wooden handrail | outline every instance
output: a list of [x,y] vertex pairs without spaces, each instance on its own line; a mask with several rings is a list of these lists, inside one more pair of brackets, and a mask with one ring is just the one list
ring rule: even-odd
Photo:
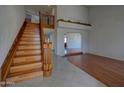
[[42,56],[41,56],[43,64],[42,68],[44,77],[49,76],[50,76],[52,68],[52,43],[50,42],[45,41],[45,37],[43,29],[43,28],[47,27],[44,25],[44,21],[42,20],[44,20],[43,16],[39,11],[39,21],[40,19],[39,23],[39,27],[40,31],[39,30],[40,34],[41,48]]
[[41,17],[41,13],[39,11],[39,30],[40,38],[41,50],[41,58],[44,63],[44,55],[43,57],[44,53],[43,45],[44,41],[44,37],[43,26],[41,22],[42,21]]
[[21,37],[26,26],[26,21],[25,21],[22,26],[20,30],[13,43],[12,46],[9,51],[7,57],[6,57],[4,62],[1,68],[1,81],[6,81],[7,76],[9,72],[11,64],[12,64],[14,55],[16,52],[17,47],[19,43]]

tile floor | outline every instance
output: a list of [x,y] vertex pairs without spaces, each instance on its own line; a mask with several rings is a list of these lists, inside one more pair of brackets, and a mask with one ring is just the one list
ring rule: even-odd
[[107,86],[103,84],[99,81],[97,80],[96,79],[85,72],[81,70],[72,64],[67,61],[67,60],[62,57],[61,57],[54,55],[53,58],[53,69],[52,74],[51,76],[46,78],[40,77],[34,78],[29,80],[23,81],[20,82],[10,86],[14,87],[103,87]]

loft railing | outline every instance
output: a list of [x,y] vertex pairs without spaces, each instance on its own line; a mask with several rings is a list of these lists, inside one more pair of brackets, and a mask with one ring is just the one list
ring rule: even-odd
[[[50,76],[51,75],[52,67],[52,43],[46,40],[45,35],[43,29],[44,28],[54,28],[54,23],[55,22],[51,21],[47,23],[46,20],[43,19],[47,17],[49,17],[47,14],[46,17],[45,16],[45,15],[44,15],[39,12],[39,21],[40,19],[39,24],[40,34],[41,48],[41,53],[42,53],[41,57],[43,64],[42,68],[43,72],[43,74],[46,78],[46,76]],[[51,17],[51,15],[49,20],[51,19],[54,20],[52,18],[55,18],[53,16]]]
[[43,26],[43,27],[48,28],[54,28],[55,27],[54,23],[55,25],[55,17],[52,15],[41,14],[41,16],[42,22],[41,22]]

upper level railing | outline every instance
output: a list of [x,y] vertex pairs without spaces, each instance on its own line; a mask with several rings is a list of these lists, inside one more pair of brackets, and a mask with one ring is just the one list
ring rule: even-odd
[[48,28],[53,28],[54,30],[55,24],[55,17],[52,15],[41,14],[41,18],[42,22],[41,22],[43,26],[43,27]]
[[69,20],[59,19],[58,18],[57,22],[64,22],[76,24],[88,26],[93,26],[91,24],[79,22]]

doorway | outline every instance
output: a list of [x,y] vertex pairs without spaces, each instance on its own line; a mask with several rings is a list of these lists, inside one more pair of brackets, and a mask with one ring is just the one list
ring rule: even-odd
[[81,38],[81,34],[79,33],[67,33],[65,34],[64,35],[64,45],[65,51],[65,55],[71,55],[83,53],[82,52],[81,48],[82,44],[81,46],[82,42],[81,44],[82,39]]
[[28,14],[26,14],[26,22],[31,22],[31,20],[32,16]]

